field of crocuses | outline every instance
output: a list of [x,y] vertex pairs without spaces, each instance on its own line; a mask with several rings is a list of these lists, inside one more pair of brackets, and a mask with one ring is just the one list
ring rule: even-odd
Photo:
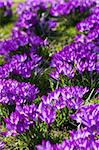
[[97,0],[23,0],[25,1],[17,0],[0,0],[0,150],[99,150],[99,88],[98,84],[99,66],[99,1]]

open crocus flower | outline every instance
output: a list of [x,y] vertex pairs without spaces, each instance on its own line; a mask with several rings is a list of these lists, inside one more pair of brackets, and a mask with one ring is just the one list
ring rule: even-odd
[[56,115],[54,106],[49,105],[51,104],[46,104],[42,103],[39,105],[38,111],[39,115],[39,117],[43,122],[44,120],[47,124],[51,124],[55,119]]

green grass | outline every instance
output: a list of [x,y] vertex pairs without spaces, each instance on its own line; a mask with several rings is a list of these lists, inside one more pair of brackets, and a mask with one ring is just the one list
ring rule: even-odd
[[13,26],[13,23],[11,22],[9,23],[5,26],[0,27],[0,40],[3,39],[5,39],[9,37],[11,30]]

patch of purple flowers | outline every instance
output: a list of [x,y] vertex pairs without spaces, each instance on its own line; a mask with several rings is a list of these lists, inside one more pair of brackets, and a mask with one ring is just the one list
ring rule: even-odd
[[12,136],[10,135],[15,136],[16,134],[20,134],[27,130],[28,130],[30,125],[33,125],[33,122],[36,121],[36,107],[33,103],[32,105],[26,105],[22,108],[21,106],[16,106],[16,108],[15,112],[12,112],[10,116],[10,118],[5,118],[4,120],[6,124],[7,132],[6,132],[2,134],[6,134],[6,136]]
[[2,41],[0,41],[0,50],[1,48],[0,54],[5,56],[9,54],[9,53],[14,51],[18,51],[21,46],[23,50],[24,50],[27,45],[29,45],[28,49],[30,48],[34,48],[34,49],[42,45],[43,45],[43,41],[40,37],[35,34],[34,33],[30,35],[30,32],[27,33],[23,31],[21,31],[16,27],[14,27],[11,34],[10,38],[6,40]]
[[60,74],[64,74],[65,75],[69,78],[73,78],[76,72],[76,71],[82,74],[84,71],[88,71],[91,72],[95,70],[96,70],[97,60],[97,56],[95,52],[94,51],[95,47],[96,47],[93,43],[89,42],[84,43],[82,42],[77,42],[79,41],[75,42],[71,44],[66,46],[60,51],[54,54],[52,60],[51,65],[54,71],[53,70],[51,74],[50,74],[53,78],[58,79],[60,75]]
[[[77,86],[70,86],[60,87],[56,88],[53,92],[49,92],[47,96],[41,94],[36,86],[29,83],[23,82],[19,82],[12,78],[16,76],[20,77],[29,81],[32,80],[32,72],[39,80],[43,80],[36,76],[41,65],[43,57],[38,56],[39,50],[42,50],[43,46],[49,45],[48,40],[47,34],[50,33],[56,29],[57,23],[58,18],[62,17],[66,17],[71,14],[75,16],[76,12],[82,13],[87,10],[90,12],[86,18],[76,25],[79,34],[75,36],[72,43],[63,47],[59,52],[55,53],[52,57],[50,66],[52,70],[50,76],[56,80],[58,80],[62,74],[71,79],[75,77],[76,73],[78,73],[83,76],[85,72],[89,73],[91,75],[99,71],[98,57],[99,45],[99,8],[97,0],[71,0],[67,1],[63,0],[27,0],[24,2],[19,4],[17,10],[18,18],[16,23],[12,30],[10,37],[4,41],[0,41],[0,55],[4,56],[5,63],[0,66],[0,104],[5,107],[9,105],[13,106],[14,111],[11,110],[8,117],[4,118],[4,121],[6,125],[6,132],[2,132],[2,135],[7,136],[15,136],[23,133],[30,129],[31,126],[35,125],[35,122],[39,123],[46,122],[49,131],[49,125],[55,121],[58,109],[62,111],[65,107],[75,113],[68,116],[78,124],[77,129],[70,131],[70,139],[64,139],[62,143],[53,144],[48,141],[43,140],[41,145],[36,146],[37,150],[98,150],[99,141],[97,136],[99,132],[99,104],[95,104],[85,105],[86,103],[83,98],[85,94],[89,91],[87,87]],[[8,0],[4,2],[0,1],[0,9],[5,8],[4,15],[8,17],[11,12],[12,0]],[[38,102],[39,95],[41,97],[41,101],[37,105],[33,104],[36,97]],[[0,149],[3,149],[5,144],[4,142],[0,142]],[[97,87],[95,87],[94,91],[97,91],[96,97],[98,92]],[[37,97],[38,92],[39,93],[38,97]],[[0,119],[2,122],[2,117]],[[94,82],[91,78],[92,82]]]
[[0,78],[8,78],[12,72],[12,74],[15,74],[20,75],[24,77],[25,78],[29,78],[31,76],[33,69],[35,73],[36,70],[35,69],[39,67],[37,66],[39,66],[41,62],[40,63],[41,58],[42,57],[40,57],[36,54],[34,54],[31,52],[28,57],[26,54],[20,55],[19,54],[15,55],[11,58],[8,58],[8,63],[4,64],[5,65],[0,66]]
[[[98,55],[97,54],[99,47],[98,41],[99,37],[99,27],[98,29],[99,23],[99,7],[97,6],[95,6],[90,12],[89,16],[85,19],[79,23],[78,22],[77,29],[81,32],[85,32],[86,35],[79,35],[74,38],[74,43],[71,44],[66,46],[60,51],[54,54],[52,59],[51,66],[53,69],[51,75],[54,79],[58,79],[60,76],[60,74],[64,74],[65,75],[69,78],[73,78],[76,72],[78,72],[81,74],[82,74],[86,71],[90,72],[97,71],[99,70],[98,68],[97,59]],[[92,3],[87,3],[86,1],[82,1],[85,3],[89,5]],[[74,3],[74,1],[71,2]],[[92,2],[94,1],[89,1]],[[76,4],[75,6],[77,6]],[[86,6],[85,4],[84,6]]]
[[79,87],[66,87],[57,89],[53,92],[49,93],[47,97],[46,96],[42,96],[42,101],[39,106],[38,108],[39,116],[41,120],[46,122],[48,124],[52,123],[54,120],[56,116],[55,114],[56,110],[61,109],[67,106],[70,109],[77,109],[83,105],[83,100],[82,98],[85,93],[89,91],[88,90],[87,88]]
[[78,9],[80,13],[93,6],[97,3],[96,0],[70,0],[66,2],[64,1],[65,2],[62,1],[61,3],[57,3],[55,6],[50,9],[50,14],[53,16],[65,16],[70,14],[71,13],[76,13],[74,12]]
[[36,97],[37,93],[38,95],[38,89],[34,86],[36,85],[31,85],[30,83],[20,82],[19,82],[15,80],[7,79],[9,80],[4,79],[0,79],[0,103],[3,104],[20,104],[28,102],[32,102]]

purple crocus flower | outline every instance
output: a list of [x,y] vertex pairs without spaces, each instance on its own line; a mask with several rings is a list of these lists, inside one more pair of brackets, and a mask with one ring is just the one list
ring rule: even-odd
[[5,145],[5,143],[1,141],[0,142],[0,150],[3,150]]
[[55,108],[49,104],[44,105],[46,104],[43,103],[40,103],[38,110],[37,110],[39,114],[39,118],[43,121],[44,121],[48,124],[52,123],[55,119],[56,115],[55,110]]
[[49,20],[48,23],[49,30],[50,29],[54,29],[56,27],[57,23],[57,22],[53,20]]

